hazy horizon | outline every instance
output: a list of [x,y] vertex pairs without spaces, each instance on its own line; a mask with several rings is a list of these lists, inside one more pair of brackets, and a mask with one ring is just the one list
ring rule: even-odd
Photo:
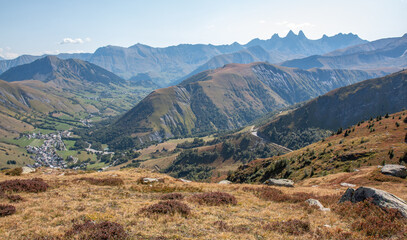
[[138,43],[156,47],[164,47],[182,44],[206,44],[221,45],[236,42],[244,44],[255,38],[268,39],[276,32],[282,38],[292,29],[296,35],[301,29],[309,39],[319,39],[324,34],[331,36],[340,33],[352,33],[370,41],[390,37],[400,37],[407,32],[407,4],[407,0],[375,1],[360,0],[356,1],[324,1],[320,0],[304,1],[275,1],[255,0],[250,2],[225,0],[218,1],[193,2],[184,0],[172,1],[90,1],[82,2],[77,0],[69,1],[56,1],[46,0],[32,1],[24,0],[10,1],[0,0],[0,26],[3,30],[0,42],[0,57],[11,59],[24,54],[36,55],[83,52],[93,53],[97,48],[109,45],[128,47]]

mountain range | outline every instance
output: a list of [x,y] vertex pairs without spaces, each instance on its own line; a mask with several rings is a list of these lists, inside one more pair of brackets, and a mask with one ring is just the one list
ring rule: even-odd
[[[145,95],[151,89],[143,90],[138,89],[127,81],[108,71],[91,63],[75,59],[62,60],[54,56],[47,56],[28,64],[24,64],[10,69],[0,75],[0,111],[0,117],[1,121],[0,128],[7,132],[21,132],[25,129],[13,127],[25,125],[29,127],[30,123],[27,119],[33,120],[31,124],[39,119],[45,120],[50,112],[62,112],[72,117],[85,116],[89,114],[100,115],[104,118],[121,113],[129,109]],[[21,122],[22,117],[26,123]]]
[[258,135],[271,141],[288,147],[296,149],[310,144],[317,141],[331,133],[342,128],[346,128],[359,122],[370,118],[400,111],[407,108],[407,69],[381,78],[371,79],[333,90],[308,102],[304,105],[296,109],[289,112],[285,112],[273,119],[269,122],[259,127]]
[[316,97],[333,89],[377,76],[377,73],[352,70],[323,70],[317,69],[305,70],[282,67],[262,62],[247,64],[230,64],[218,69],[201,72],[175,86],[156,90],[150,94],[138,104],[107,129],[102,129],[104,133],[108,132],[103,139],[110,141],[114,138],[125,136],[136,136],[143,141],[161,140],[170,137],[235,129],[249,123],[264,114],[271,111]]
[[358,69],[363,70],[376,69],[374,70],[381,69],[390,72],[398,71],[407,67],[407,33],[401,37],[397,38],[387,38],[338,50],[322,55],[315,55],[304,58],[285,61],[279,65],[290,67],[295,67],[303,69],[319,68],[330,69]]
[[[58,54],[57,56],[62,59],[73,58],[77,58],[95,64],[112,72],[123,78],[128,79],[141,73],[147,75],[157,84],[161,86],[166,86],[175,84],[198,72],[209,69],[214,69],[222,66],[228,63],[250,63],[256,61],[267,61],[271,63],[276,63],[291,59],[304,57],[319,54],[324,54],[342,48],[364,43],[368,41],[360,39],[357,35],[351,34],[340,34],[330,37],[324,35],[321,39],[313,40],[307,39],[302,31],[297,35],[290,31],[287,36],[282,38],[275,33],[270,39],[266,40],[255,39],[244,45],[237,43],[226,45],[183,44],[164,48],[156,48],[141,44],[137,44],[127,48],[115,46],[109,46],[98,48],[94,53]],[[0,74],[12,67],[32,62],[44,56],[34,56],[24,55],[12,60],[0,60]]]

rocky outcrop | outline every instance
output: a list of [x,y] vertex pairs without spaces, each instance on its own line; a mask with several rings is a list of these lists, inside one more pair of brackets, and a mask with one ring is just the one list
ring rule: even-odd
[[407,170],[405,166],[401,165],[391,164],[387,164],[381,168],[381,173],[386,175],[390,175],[395,177],[406,178],[407,176]]
[[309,199],[304,202],[308,203],[311,206],[316,206],[320,209],[318,210],[325,211],[330,211],[330,208],[325,208],[318,200],[314,199]]
[[142,181],[144,184],[156,182],[159,182],[159,179],[155,178],[143,178]]
[[25,166],[23,166],[22,169],[22,174],[26,174],[31,173],[36,171],[36,169],[31,167]]
[[344,182],[339,184],[344,187],[349,187],[352,188],[357,186],[354,184],[352,184]]
[[288,179],[271,179],[273,178],[266,180],[264,183],[264,184],[272,186],[276,186],[289,187],[294,187],[294,182],[292,180]]
[[223,180],[218,183],[219,184],[231,184],[232,182],[228,180]]
[[378,189],[366,187],[360,187],[356,190],[352,189],[353,188],[348,188],[339,201],[341,203],[346,201],[350,201],[354,203],[366,200],[367,199],[372,199],[372,203],[373,203],[381,207],[397,209],[403,216],[407,218],[407,202],[390,193]]

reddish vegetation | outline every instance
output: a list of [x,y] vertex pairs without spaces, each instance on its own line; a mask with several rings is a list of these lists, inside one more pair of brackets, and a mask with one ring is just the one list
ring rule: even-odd
[[269,224],[265,225],[264,228],[266,230],[276,231],[282,233],[287,233],[293,235],[301,235],[310,232],[310,224],[308,221],[304,221],[296,219],[295,219],[293,220],[292,220],[276,222]]
[[191,210],[189,206],[179,201],[175,200],[170,200],[168,201],[161,201],[158,203],[154,204],[142,209],[141,211],[146,213],[149,214],[168,214],[172,215],[176,213],[178,213],[184,216],[185,216],[189,215]]
[[9,192],[36,192],[34,193],[41,192],[45,192],[49,186],[48,184],[43,181],[43,179],[39,178],[32,178],[34,179],[29,179],[25,180],[21,179],[12,180],[8,180],[1,182],[0,183],[0,191]]
[[207,192],[209,193],[205,193],[197,194],[193,195],[191,199],[196,202],[200,204],[211,205],[209,206],[229,205],[234,205],[238,204],[236,198],[232,195],[227,193],[221,192]]
[[388,175],[382,174],[378,168],[377,170],[376,170],[369,174],[368,179],[372,181],[387,182],[401,182],[405,181],[405,180],[401,178]]
[[0,217],[2,217],[14,214],[16,212],[16,208],[14,206],[10,205],[6,205],[0,204]]
[[252,191],[258,197],[263,200],[269,201],[280,202],[300,203],[305,201],[306,200],[311,198],[320,200],[322,203],[327,204],[331,204],[339,200],[340,195],[332,195],[318,196],[314,194],[310,193],[300,192],[290,194],[286,194],[281,191],[281,190],[274,188],[270,187],[254,188],[252,188],[247,187],[242,190],[247,191]]
[[80,181],[85,181],[93,185],[104,186],[120,186],[124,184],[124,182],[122,179],[118,178],[104,178],[100,179],[94,178],[89,178],[83,177],[83,178],[76,179]]
[[127,239],[128,235],[124,229],[123,226],[117,223],[107,221],[99,223],[95,223],[91,221],[86,221],[85,223],[79,224],[74,224],[71,230],[70,230],[65,233],[65,237],[69,239],[80,239],[82,240],[91,239],[118,240]]
[[180,200],[184,199],[184,196],[180,193],[167,193],[169,194],[165,194],[160,197],[161,200]]
[[5,192],[0,192],[0,199],[7,199],[11,202],[18,202],[23,200],[23,198],[21,196],[17,195],[10,195],[3,193]]
[[345,202],[334,208],[334,212],[341,216],[343,218],[348,218],[351,222],[351,230],[363,232],[365,235],[378,238],[393,237],[399,237],[399,239],[403,239],[407,238],[407,221],[396,209],[381,208],[372,203],[370,199],[365,201],[356,203]]

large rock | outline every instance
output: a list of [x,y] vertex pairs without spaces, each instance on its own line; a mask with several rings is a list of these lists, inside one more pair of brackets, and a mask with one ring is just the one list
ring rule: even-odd
[[381,173],[388,175],[394,176],[397,177],[403,178],[407,177],[407,170],[405,166],[401,165],[391,164],[390,164],[383,166],[381,169]]
[[378,189],[365,187],[360,187],[356,190],[351,188],[347,189],[339,201],[339,203],[346,201],[350,201],[354,203],[362,201],[371,198],[373,203],[381,207],[397,209],[403,216],[407,218],[407,202],[390,193]]
[[318,200],[314,199],[309,199],[304,202],[308,203],[311,206],[316,206],[320,209],[318,210],[325,211],[330,211],[330,208],[325,208]]
[[266,180],[264,183],[264,184],[272,186],[277,186],[290,187],[294,187],[294,182],[292,180],[288,179],[271,179],[273,178]]
[[352,197],[355,191],[353,188],[348,188],[345,192],[341,197],[339,201],[339,203],[342,203],[346,201],[352,201]]
[[228,180],[223,180],[218,183],[219,184],[231,184],[232,182]]
[[186,179],[180,178],[179,180],[185,183],[189,183],[193,181],[191,181]]
[[31,173],[37,171],[35,170],[37,169],[26,166],[23,166],[22,169],[22,174],[26,174]]
[[352,188],[357,186],[354,184],[352,184],[344,182],[339,184],[344,187],[349,187]]
[[143,178],[142,182],[145,184],[150,183],[157,182],[160,180],[156,178]]

